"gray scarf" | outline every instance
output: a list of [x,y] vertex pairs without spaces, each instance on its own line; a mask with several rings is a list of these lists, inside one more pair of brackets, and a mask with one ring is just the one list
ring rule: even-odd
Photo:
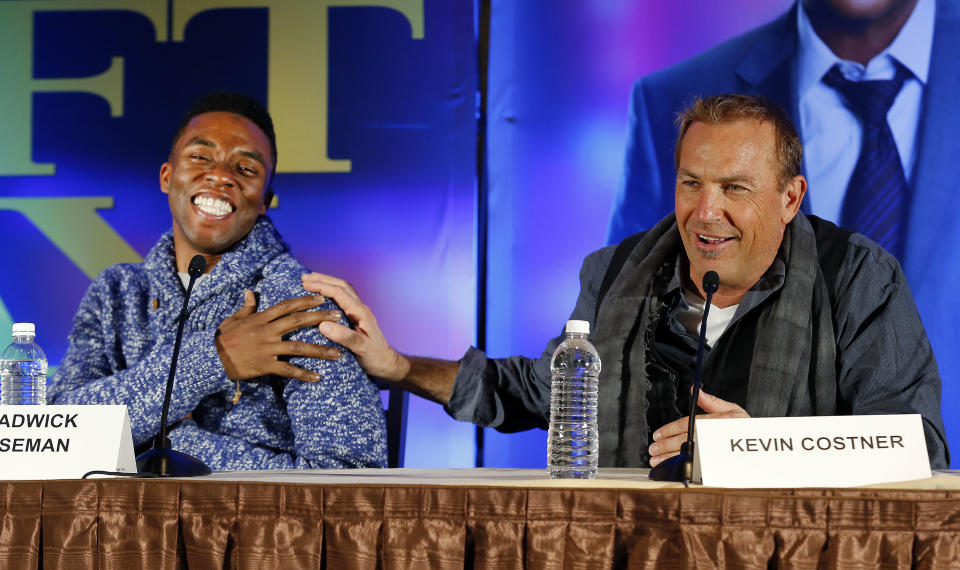
[[[746,411],[755,417],[817,415],[834,413],[836,409],[836,350],[830,299],[818,261],[816,240],[811,225],[802,213],[787,226],[780,253],[786,263],[786,275],[782,288],[754,310],[760,310],[747,392]],[[600,379],[598,412],[601,466],[643,467],[648,465],[649,434],[659,426],[647,426],[649,378],[647,332],[654,328],[663,303],[661,299],[673,262],[683,248],[674,215],[670,215],[646,233],[628,257],[599,307],[594,339],[602,364]]]

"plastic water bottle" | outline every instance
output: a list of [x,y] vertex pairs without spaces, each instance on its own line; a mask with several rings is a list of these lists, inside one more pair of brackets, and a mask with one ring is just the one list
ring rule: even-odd
[[551,363],[552,383],[551,389],[550,420],[548,432],[548,471],[551,478],[575,478],[592,479],[596,477],[598,462],[598,434],[597,413],[598,381],[601,365],[597,351],[587,338],[589,331],[589,323],[585,321],[571,320],[566,323],[564,339],[553,354]]
[[15,323],[12,328],[13,341],[0,356],[0,405],[23,405],[46,404],[46,377],[48,366],[47,359],[43,351],[34,341],[36,326],[32,323]]

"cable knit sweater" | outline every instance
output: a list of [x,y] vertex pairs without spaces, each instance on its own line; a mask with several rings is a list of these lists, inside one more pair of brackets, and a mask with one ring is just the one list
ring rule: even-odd
[[[245,288],[259,293],[259,311],[286,299],[306,295],[299,277],[307,270],[291,256],[268,217],[261,216],[249,234],[224,254],[212,271],[195,285],[189,304],[169,416],[171,422],[187,417],[169,435],[175,449],[198,457],[215,470],[386,466],[385,422],[378,392],[346,348],[337,361],[291,357],[290,363],[322,374],[322,381],[313,383],[269,375],[240,384],[243,397],[234,405],[235,384],[225,373],[213,339],[218,325],[242,306]],[[48,389],[51,404],[127,404],[136,445],[158,434],[163,398],[176,331],[176,320],[186,294],[176,271],[172,230],[159,239],[142,264],[117,264],[103,271],[90,286],[75,317],[66,354]],[[292,339],[327,345],[334,344],[310,326],[288,335]],[[318,309],[337,309],[329,300]]]

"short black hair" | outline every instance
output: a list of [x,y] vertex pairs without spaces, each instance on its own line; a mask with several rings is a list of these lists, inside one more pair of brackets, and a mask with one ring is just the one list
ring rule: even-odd
[[270,143],[273,168],[272,176],[276,172],[277,156],[276,136],[271,116],[264,106],[254,98],[244,93],[223,91],[213,91],[200,96],[191,106],[183,118],[173,138],[171,149],[171,155],[177,143],[190,121],[195,117],[202,114],[213,112],[227,112],[239,115],[253,122],[267,137]]

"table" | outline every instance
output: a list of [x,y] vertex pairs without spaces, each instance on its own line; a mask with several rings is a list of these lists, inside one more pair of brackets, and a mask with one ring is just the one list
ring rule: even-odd
[[345,470],[220,473],[193,479],[115,479],[0,482],[0,567],[137,568],[455,568],[684,568],[720,566],[731,568],[899,567],[960,568],[960,477],[949,471],[921,481],[867,488],[732,490],[647,481],[646,470],[603,469],[595,481],[550,481],[542,470],[487,469],[443,470]]

